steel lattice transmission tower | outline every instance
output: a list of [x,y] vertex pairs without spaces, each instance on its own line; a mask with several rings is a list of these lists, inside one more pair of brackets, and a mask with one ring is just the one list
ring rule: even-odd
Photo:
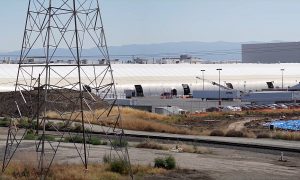
[[[115,105],[117,99],[112,69],[110,64],[109,57],[98,0],[29,0],[28,9],[16,83],[14,95],[15,99],[14,109],[8,133],[3,166],[4,171],[20,147],[23,139],[30,132],[34,131],[37,137],[35,149],[38,155],[38,166],[41,174],[46,175],[51,165],[55,160],[55,156],[64,138],[75,139],[81,138],[83,142],[73,144],[85,168],[88,169],[90,144],[86,143],[92,138],[91,132],[95,129],[104,135],[107,140],[111,145],[109,155],[124,159],[130,165],[128,152],[126,147],[121,146],[124,136],[124,132],[121,125],[121,118],[119,110]],[[85,58],[89,55],[87,48],[96,47],[100,61],[96,64],[89,64]],[[63,57],[68,57],[68,63],[62,64],[52,63],[60,57],[63,49]],[[57,141],[49,141],[48,134],[55,135]],[[75,123],[80,123],[79,132],[74,132]],[[56,115],[56,120],[50,118],[49,112]],[[21,125],[24,120],[28,123],[25,127]],[[37,55],[37,48],[41,53]],[[59,122],[59,126],[53,122]]]

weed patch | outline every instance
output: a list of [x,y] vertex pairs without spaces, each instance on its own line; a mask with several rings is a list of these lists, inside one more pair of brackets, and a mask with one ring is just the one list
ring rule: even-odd
[[221,130],[213,130],[210,134],[210,136],[223,136],[226,134]]
[[172,156],[168,156],[164,158],[156,158],[154,161],[154,167],[157,168],[164,168],[169,170],[177,168],[176,167],[176,161],[174,157]]
[[233,130],[229,130],[225,135],[227,137],[244,137],[244,133],[240,131]]

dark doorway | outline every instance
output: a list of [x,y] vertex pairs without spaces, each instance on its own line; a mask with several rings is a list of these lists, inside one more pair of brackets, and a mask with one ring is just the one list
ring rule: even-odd
[[172,89],[171,92],[172,96],[177,96],[177,89]]
[[138,97],[144,97],[143,89],[141,85],[135,85],[136,95]]
[[191,93],[190,88],[188,84],[182,84],[183,89],[184,91],[184,95],[190,95]]
[[266,82],[269,89],[274,89],[274,87],[273,82]]

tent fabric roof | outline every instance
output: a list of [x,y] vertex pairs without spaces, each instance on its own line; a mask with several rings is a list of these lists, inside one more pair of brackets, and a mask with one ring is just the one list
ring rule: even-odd
[[[300,79],[300,72],[299,70],[300,64],[245,64],[239,63],[241,64],[112,64],[113,72],[117,88],[121,89],[121,91],[136,84],[141,84],[150,88],[156,87],[157,88],[171,88],[174,86],[179,87],[183,84],[189,84],[192,89],[202,89],[202,80],[196,79],[196,76],[202,77],[201,69],[204,69],[205,84],[206,88],[214,88],[215,86],[211,85],[210,81],[218,82],[218,73],[217,68],[222,68],[221,75],[221,84],[232,83],[234,88],[242,90],[246,87],[248,89],[259,89],[266,88],[266,81],[274,81],[274,86],[281,87],[281,83],[282,73],[280,69],[285,69],[284,74],[284,86],[294,86]],[[16,79],[18,68],[18,64],[0,64],[0,90],[8,87],[13,87]],[[56,70],[63,74],[67,74],[69,72],[71,67],[61,67]],[[86,69],[85,71],[87,75],[93,75],[93,69]],[[77,78],[77,71],[75,71],[68,76],[75,79]],[[42,68],[35,70],[35,74],[38,78],[38,73]],[[58,75],[52,74],[54,78],[58,78]],[[105,67],[99,67],[99,71]]]

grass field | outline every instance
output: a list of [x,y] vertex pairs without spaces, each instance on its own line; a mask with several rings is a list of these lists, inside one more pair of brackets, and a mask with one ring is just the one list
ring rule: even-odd
[[[92,179],[103,180],[127,180],[131,179],[129,175],[117,173],[112,171],[109,164],[95,165],[97,164],[90,165],[88,171],[85,171],[83,165],[67,164],[63,164],[57,165],[57,164],[52,166],[48,174],[47,179],[72,180],[88,180]],[[40,175],[37,172],[36,168],[29,164],[23,164],[13,163],[7,169],[4,174],[0,174],[0,179],[7,180],[16,180],[14,179],[23,180],[30,180],[39,179]],[[160,168],[156,168],[149,166],[134,165],[132,168],[133,175],[137,178],[141,178],[146,175],[152,175],[163,174],[167,173],[167,170]]]
[[[171,117],[143,111],[137,110],[130,108],[121,108],[120,110],[122,115],[120,123],[117,127],[122,127],[129,130],[147,131],[152,132],[161,132],[179,134],[196,134],[196,132],[191,131],[185,128],[179,128],[169,123]],[[118,116],[118,108],[113,108],[111,112],[109,117],[107,117],[108,111],[96,110],[94,114],[90,112],[84,112],[85,116],[89,123],[96,124],[100,124],[106,126],[113,126],[115,121]],[[76,121],[81,121],[81,116],[77,113],[73,113],[72,116],[70,114],[60,115],[55,112],[48,112],[47,117],[54,119],[73,119]]]
[[[237,137],[260,138],[269,138],[289,140],[299,140],[300,132],[282,132],[284,131],[270,132],[269,130],[260,128],[250,128],[247,126],[241,130],[231,131],[227,129],[230,124],[239,121],[241,121],[248,117],[257,117],[264,120],[278,118],[284,116],[288,118],[296,117],[300,116],[300,109],[287,109],[265,110],[259,110],[236,112],[229,113],[227,112],[212,112],[193,114],[186,116],[166,116],[133,109],[131,108],[122,108],[120,109],[122,116],[122,123],[118,126],[130,130],[157,132],[179,134],[207,135]],[[89,112],[85,112],[85,115],[90,123],[100,124],[106,126],[113,126],[115,121],[114,117],[117,117],[118,112],[118,108],[113,108],[110,114],[112,118],[107,118],[106,116],[108,111],[98,110],[95,111],[94,115]],[[60,115],[54,112],[48,112],[47,116],[54,119],[74,119],[78,121],[81,119],[78,113],[74,113],[71,118],[69,114],[64,115]],[[102,118],[97,119],[99,116]]]

